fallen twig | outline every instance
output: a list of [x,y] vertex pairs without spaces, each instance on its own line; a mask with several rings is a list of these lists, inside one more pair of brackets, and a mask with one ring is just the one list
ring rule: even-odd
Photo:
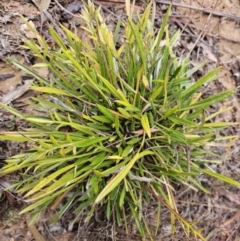
[[197,44],[199,40],[203,39],[204,30],[206,27],[209,21],[213,14],[213,10],[214,12],[213,8],[211,12],[210,10],[209,16],[208,16],[206,21],[205,22],[200,34],[199,35],[194,44],[189,52],[187,56],[188,56],[189,59],[190,55]]
[[64,40],[65,35],[63,31],[59,26],[57,22],[56,24],[56,22],[51,15],[47,10],[44,10],[43,12],[47,18],[53,25],[59,33],[59,34],[63,35],[62,36]]
[[[77,16],[79,15],[73,14],[73,13],[69,11],[61,5],[58,1],[59,0],[54,0],[55,3],[59,6],[61,10],[74,17],[77,18],[81,19],[81,17]],[[82,6],[83,8],[83,4],[81,4]]]
[[238,16],[224,12],[215,10],[213,9],[207,9],[199,7],[188,5],[165,0],[156,0],[157,3],[170,4],[168,5],[172,4],[173,6],[186,8],[191,9],[198,11],[201,11],[205,13],[214,15],[215,16],[224,17],[234,19],[240,21],[240,16]]

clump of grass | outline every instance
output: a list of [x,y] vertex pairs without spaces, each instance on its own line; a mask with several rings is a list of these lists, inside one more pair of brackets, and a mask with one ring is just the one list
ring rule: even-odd
[[[171,211],[171,222],[173,233],[176,219],[185,226],[188,234],[193,233],[196,237],[204,239],[198,230],[189,222],[179,215],[174,198],[174,182],[207,192],[196,177],[203,173],[235,185],[240,183],[202,167],[207,163],[212,161],[205,158],[209,152],[204,148],[222,140],[215,138],[215,132],[234,123],[212,122],[213,118],[221,112],[207,116],[206,111],[209,106],[225,99],[232,94],[234,90],[228,90],[202,100],[201,88],[204,84],[215,79],[218,69],[214,69],[193,83],[190,78],[201,66],[190,68],[191,62],[175,56],[173,47],[180,35],[178,31],[170,38],[168,33],[167,22],[170,10],[166,13],[159,31],[154,31],[154,21],[150,19],[151,5],[147,7],[144,13],[134,22],[131,16],[131,10],[126,3],[128,18],[126,22],[118,22],[114,34],[108,29],[100,14],[100,9],[96,9],[90,1],[84,8],[81,15],[86,24],[84,31],[88,34],[84,41],[62,25],[66,39],[62,39],[53,28],[48,27],[55,44],[51,49],[43,37],[36,32],[37,41],[29,40],[25,41],[25,48],[32,50],[37,58],[42,60],[42,64],[36,64],[35,68],[48,67],[54,75],[49,79],[43,78],[27,67],[15,61],[10,60],[17,66],[36,78],[37,82],[31,88],[42,93],[40,97],[32,99],[31,105],[38,111],[40,115],[27,115],[7,106],[1,105],[17,116],[29,122],[32,127],[16,132],[4,133],[0,138],[17,141],[29,141],[33,143],[33,149],[10,158],[0,172],[4,173],[21,172],[22,178],[13,184],[14,189],[23,196],[29,205],[20,213],[31,213],[34,221],[50,204],[55,204],[65,196],[69,196],[67,201],[56,215],[54,221],[60,218],[72,205],[78,203],[75,210],[76,220],[84,209],[90,208],[86,221],[90,220],[96,207],[106,206],[106,219],[113,219],[117,224],[126,226],[126,216],[130,213],[143,240],[147,234],[153,241],[154,235],[150,230],[142,212],[143,202],[149,203],[153,197],[159,203],[158,220],[162,204]],[[124,43],[117,48],[119,28],[124,28]],[[224,137],[226,142],[234,137]],[[156,223],[156,234],[160,224]]]

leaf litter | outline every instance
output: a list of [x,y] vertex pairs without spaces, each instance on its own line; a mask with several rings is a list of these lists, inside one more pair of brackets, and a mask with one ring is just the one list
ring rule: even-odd
[[[225,18],[220,14],[223,10],[232,16],[240,16],[240,3],[236,0],[213,1],[213,0],[202,1],[202,6],[199,1],[184,0],[180,3],[190,7],[174,7],[169,25],[172,31],[179,29],[183,31],[180,42],[176,47],[179,56],[187,56],[192,49],[190,57],[195,65],[205,60],[207,64],[195,75],[201,75],[217,66],[222,65],[218,80],[205,87],[205,94],[214,95],[220,90],[240,86],[239,79],[240,72],[239,61],[240,39],[238,22],[231,18]],[[234,241],[240,240],[240,218],[238,210],[239,206],[239,190],[222,184],[203,175],[198,179],[211,191],[209,195],[183,189],[176,184],[176,189],[178,193],[178,208],[183,216],[189,220],[199,220],[198,226],[203,228],[205,234],[210,241],[230,240]],[[2,59],[9,57],[20,59],[31,65],[31,53],[23,53],[20,47],[23,38],[28,37],[25,31],[19,34],[19,30],[23,24],[18,16],[22,14],[27,18],[31,19],[36,29],[42,30],[42,34],[48,36],[47,29],[47,23],[58,24],[57,19],[62,20],[64,24],[70,28],[75,29],[81,33],[75,17],[71,18],[67,11],[76,15],[81,9],[81,2],[65,0],[51,2],[47,0],[34,1],[36,5],[30,2],[22,0],[18,1],[10,0],[7,5],[5,1],[0,3],[0,28],[5,31],[0,31],[0,49],[3,54]],[[40,217],[36,227],[45,240],[89,240],[102,240],[113,240],[109,235],[112,231],[112,225],[101,220],[100,212],[96,214],[96,220],[91,220],[96,227],[85,230],[82,222],[77,226],[72,227],[70,232],[68,224],[75,216],[67,215],[55,226],[50,226],[51,212],[48,212],[44,217]],[[32,240],[33,236],[25,223],[25,217],[20,217],[16,214],[22,209],[23,205],[21,198],[10,192],[14,197],[13,201],[8,195],[2,194],[0,204],[6,208],[1,209],[0,232],[0,240],[9,241],[22,240],[26,241]],[[22,81],[21,77],[24,73],[19,73],[18,70],[10,71],[5,62],[0,59],[0,90],[2,94],[1,99],[14,106],[19,104],[18,97],[28,91],[27,82]],[[239,180],[240,165],[239,156],[240,141],[230,149],[223,149],[219,147],[218,151],[223,153],[223,161],[221,165],[212,165],[213,169]],[[219,108],[234,107],[222,115],[221,120],[240,122],[240,95],[236,95],[232,99],[211,108],[213,113]],[[112,1],[96,1],[102,8],[110,28],[113,28],[112,23],[116,21],[116,14],[120,15],[124,13],[124,2]],[[155,240],[186,240],[185,236],[181,227],[177,227],[176,239],[172,238],[169,226],[169,217],[167,211],[163,209],[161,219],[162,231]],[[30,148],[26,143],[21,145],[15,143],[0,143],[0,157],[1,162],[9,156]],[[24,124],[0,109],[0,128],[1,132],[10,130]],[[119,228],[113,232],[117,240],[140,240],[134,224],[129,223],[129,236],[124,235],[126,230]],[[147,214],[149,222],[154,227],[156,223],[156,206],[154,202],[150,207],[147,205],[143,207]],[[168,5],[171,1],[159,1],[157,5],[160,19]],[[239,127],[231,127],[227,131],[233,134],[239,134]],[[51,15],[55,17],[50,20],[43,16],[45,11]],[[141,12],[142,4],[138,3],[136,9]],[[5,177],[0,177],[0,187],[2,182]],[[14,94],[16,90],[21,90],[18,94]],[[216,13],[209,18],[210,13]],[[41,3],[41,10],[37,7]],[[7,83],[4,88],[2,83]],[[204,12],[203,9],[211,9]],[[201,10],[196,12],[196,8]]]

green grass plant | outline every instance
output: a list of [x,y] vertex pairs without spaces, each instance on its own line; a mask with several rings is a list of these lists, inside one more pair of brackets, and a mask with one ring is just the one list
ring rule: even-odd
[[202,98],[202,86],[217,78],[218,67],[193,82],[193,75],[202,65],[191,68],[191,62],[175,55],[173,47],[180,35],[179,31],[169,37],[167,22],[170,12],[170,7],[163,19],[160,30],[156,30],[154,24],[155,5],[148,5],[143,14],[137,16],[137,21],[133,21],[133,13],[127,0],[126,5],[128,19],[117,23],[115,33],[108,29],[98,9],[90,2],[83,8],[81,16],[85,24],[82,29],[86,35],[83,39],[61,25],[65,35],[65,40],[52,27],[48,27],[54,44],[50,47],[45,39],[33,29],[37,40],[25,40],[25,48],[32,51],[41,62],[33,67],[38,68],[47,67],[51,72],[51,77],[47,79],[40,76],[33,70],[16,61],[11,60],[15,65],[37,79],[31,89],[42,93],[30,101],[38,115],[24,114],[6,105],[0,104],[19,118],[26,120],[29,124],[29,128],[20,129],[16,132],[3,132],[0,139],[16,141],[28,141],[32,143],[32,149],[8,159],[0,173],[7,174],[18,171],[22,177],[10,187],[23,196],[28,205],[21,213],[31,213],[33,220],[37,219],[40,213],[63,197],[68,195],[67,201],[53,219],[57,221],[74,203],[76,218],[75,222],[84,210],[89,210],[86,222],[90,220],[96,208],[106,207],[105,218],[120,226],[125,226],[127,233],[129,216],[135,221],[138,231],[144,240],[147,236],[153,240],[160,227],[160,221],[156,225],[156,230],[152,233],[145,219],[142,207],[154,200],[158,202],[158,219],[160,220],[161,206],[166,206],[170,211],[172,233],[177,220],[182,224],[188,235],[192,234],[197,238],[204,239],[199,230],[195,228],[194,224],[184,219],[178,212],[174,194],[174,183],[182,184],[194,190],[199,189],[204,192],[209,192],[198,180],[199,174],[205,174],[234,185],[240,185],[240,183],[208,169],[209,163],[221,163],[207,148],[220,142],[230,143],[234,137],[230,136],[216,139],[216,132],[234,124],[225,122],[214,122],[214,118],[223,111],[207,116],[207,109],[212,105],[224,100],[233,94],[235,90],[228,90],[206,98]]

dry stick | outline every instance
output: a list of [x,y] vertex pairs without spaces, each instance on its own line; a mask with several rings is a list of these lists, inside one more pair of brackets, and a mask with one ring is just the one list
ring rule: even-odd
[[[77,16],[77,15],[72,13],[65,8],[56,0],[53,1],[59,6],[61,10],[76,18],[82,19],[80,18],[82,17]],[[83,4],[80,6],[83,7]]]
[[52,210],[56,210],[56,209],[60,204],[62,201],[67,195],[70,191],[71,190],[69,190],[65,192],[56,198],[52,204],[51,203],[50,209]]
[[225,227],[232,223],[234,221],[240,218],[240,211],[238,211],[235,215],[223,223],[222,226]]
[[[203,33],[202,37],[203,39],[206,35],[207,29],[204,33],[205,26],[206,27],[209,29],[209,26],[208,21],[209,23],[212,16],[212,11],[208,17],[207,23],[206,24],[202,30],[202,35]],[[210,7],[213,7],[210,9],[213,9],[215,7],[219,0],[216,0],[214,4]],[[208,23],[208,27],[207,25]]]
[[118,20],[119,16],[107,8],[108,7],[103,6],[103,4],[101,4],[101,1],[93,1],[93,3],[97,5],[98,6],[99,6],[107,12],[114,16],[115,16]]
[[[72,13],[62,6],[58,1],[59,0],[54,0],[54,1],[61,9],[62,10],[74,17],[81,19],[82,19],[81,17],[77,16],[78,15]],[[107,8],[98,2],[96,1],[92,1],[98,6],[102,6],[100,7],[109,13],[116,17],[117,17],[119,16],[115,14]],[[82,7],[84,6],[82,3]]]
[[63,38],[64,40],[65,35],[63,31],[58,25],[52,17],[50,13],[46,10],[43,10],[43,12],[47,18],[53,25],[60,34],[61,34]]
[[201,38],[204,32],[204,30],[208,23],[210,19],[213,14],[211,11],[206,21],[205,22],[201,32],[195,42],[188,54],[187,57],[188,59],[190,56],[190,55],[197,44],[197,43]]
[[[72,13],[62,6],[58,1],[59,0],[54,0],[54,1],[61,9],[62,10],[74,17],[76,18],[83,19],[79,16],[76,16],[78,15]],[[93,1],[95,5],[96,4],[97,6],[101,6],[102,10],[103,9],[112,15],[118,18],[119,16],[115,14],[107,8],[98,2],[97,1]],[[82,3],[82,7],[84,6]]]
[[240,6],[236,4],[233,0],[230,0],[230,1],[235,7],[240,8]]
[[221,17],[225,17],[233,19],[240,21],[240,17],[235,15],[224,12],[219,11],[211,9],[207,9],[199,7],[192,6],[184,4],[172,2],[173,1],[161,0],[156,0],[157,3],[170,4],[168,5],[172,4],[173,6],[185,8],[192,9],[197,11],[201,11],[205,13],[210,14]]
[[238,211],[233,217],[229,219],[225,222],[219,227],[212,230],[208,235],[207,234],[206,240],[210,240],[210,238],[218,232],[219,232],[219,229],[220,227],[220,231],[222,228],[223,230],[227,228],[227,226],[231,224],[234,220],[235,221],[240,218],[240,211]]
[[188,201],[184,201],[177,199],[175,199],[175,200],[176,203],[180,203],[192,205],[197,206],[195,205],[200,206],[201,206],[213,208],[221,209],[229,211],[235,211],[233,212],[237,211],[237,208],[232,208],[224,206],[218,205],[214,205],[214,204],[212,205],[207,203],[193,202]]

